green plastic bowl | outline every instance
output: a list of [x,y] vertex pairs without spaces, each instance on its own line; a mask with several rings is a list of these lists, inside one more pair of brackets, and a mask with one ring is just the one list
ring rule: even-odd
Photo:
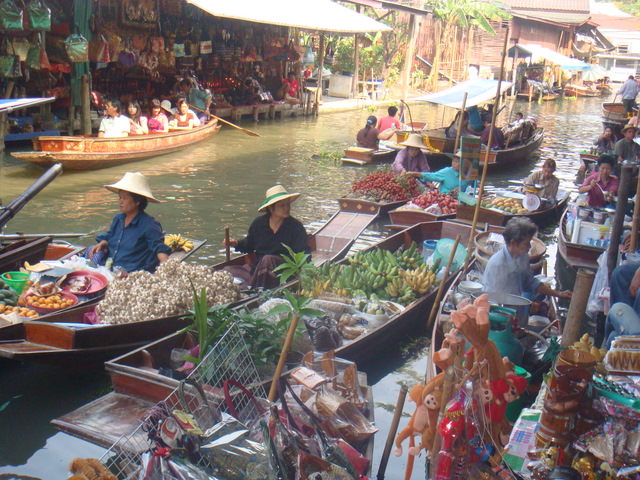
[[27,274],[22,272],[14,271],[3,273],[0,277],[6,284],[19,294],[21,294],[25,287],[29,279],[29,274]]

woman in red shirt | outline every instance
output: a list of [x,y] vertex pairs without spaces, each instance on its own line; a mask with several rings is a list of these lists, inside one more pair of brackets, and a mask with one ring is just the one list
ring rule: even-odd
[[283,83],[284,97],[285,102],[291,104],[300,104],[301,102],[298,97],[299,91],[299,83],[294,72],[289,72],[288,78],[283,79]]
[[178,103],[178,113],[174,117],[169,123],[170,129],[191,129],[198,125],[198,120],[193,112],[189,111],[189,104],[183,100]]

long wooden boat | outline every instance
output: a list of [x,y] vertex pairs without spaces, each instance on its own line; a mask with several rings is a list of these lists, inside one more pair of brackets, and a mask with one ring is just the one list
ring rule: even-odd
[[596,97],[601,96],[601,92],[599,90],[590,88],[589,87],[571,84],[567,84],[569,85],[565,85],[564,90],[566,96],[585,97]]
[[362,166],[370,164],[392,161],[395,157],[397,151],[393,149],[382,146],[376,150],[367,148],[355,147],[350,147],[345,150],[344,155],[341,160],[343,164]]
[[[486,223],[490,225],[503,226],[512,218],[517,217],[528,217],[539,226],[544,226],[558,221],[567,205],[570,195],[567,192],[556,204],[531,212],[524,214],[514,214],[508,213],[494,209],[482,207],[479,208],[478,219],[479,222]],[[458,203],[456,219],[467,221],[472,221],[474,215],[475,207],[462,203]]]
[[370,214],[383,215],[396,208],[397,208],[407,202],[405,200],[399,201],[380,201],[378,202],[371,200],[356,198],[342,197],[338,199],[340,211],[355,213],[365,213]]
[[144,159],[177,151],[203,140],[218,132],[220,127],[215,119],[204,125],[188,130],[172,131],[167,133],[140,135],[118,138],[100,138],[93,136],[42,136],[33,140],[34,151],[26,152],[12,152],[13,157],[32,163],[47,167],[60,162],[66,170],[88,170],[104,168]]
[[560,221],[558,243],[558,251],[568,266],[573,269],[585,268],[597,270],[598,266],[597,259],[604,252],[604,248],[587,245],[572,243],[570,237],[567,232],[567,219],[568,209],[562,216]]
[[605,127],[612,127],[617,132],[628,123],[628,118],[625,112],[624,105],[620,102],[606,102],[602,104],[602,122]]
[[435,215],[427,212],[423,209],[413,208],[412,209],[400,207],[388,212],[391,221],[391,225],[387,226],[393,230],[401,230],[419,223],[439,221],[454,219],[457,215],[455,213],[451,214]]

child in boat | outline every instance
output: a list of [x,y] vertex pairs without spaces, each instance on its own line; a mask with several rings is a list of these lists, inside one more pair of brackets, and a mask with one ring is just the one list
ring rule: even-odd
[[[148,129],[150,133],[164,133],[168,132],[169,122],[167,115],[163,111],[161,102],[157,99],[153,99],[150,104],[150,109],[151,115],[147,122]],[[168,106],[170,110],[170,101]]]
[[131,127],[129,133],[131,135],[140,135],[149,133],[148,122],[147,117],[141,114],[140,104],[136,101],[132,101],[127,104],[127,113],[129,117],[130,125]]

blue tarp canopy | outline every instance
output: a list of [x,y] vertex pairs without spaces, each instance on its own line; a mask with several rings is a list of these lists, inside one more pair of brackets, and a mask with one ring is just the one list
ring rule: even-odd
[[[495,97],[497,88],[498,80],[488,79],[478,79],[474,80],[467,80],[452,87],[441,91],[416,98],[416,100],[443,105],[458,109],[462,108],[462,103],[465,91],[468,94],[466,103],[466,107],[475,106],[490,101]],[[503,81],[501,85],[501,93],[503,93],[511,87],[512,82]]]
[[47,97],[43,98],[30,98],[8,99],[0,99],[0,113],[9,113],[16,110],[52,102],[55,101],[55,97]]
[[546,61],[559,66],[565,70],[578,70],[585,71],[590,69],[590,65],[580,60],[563,55],[548,48],[535,44],[517,44],[509,49],[508,56],[512,58],[516,57],[521,58],[531,57],[532,62]]

